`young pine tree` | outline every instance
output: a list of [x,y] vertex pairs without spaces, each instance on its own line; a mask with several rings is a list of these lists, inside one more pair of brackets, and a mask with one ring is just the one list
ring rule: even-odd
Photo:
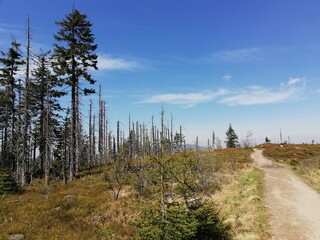
[[225,142],[226,143],[226,147],[229,148],[236,148],[240,146],[238,139],[238,137],[234,130],[235,129],[233,129],[231,124],[229,124],[229,127],[226,133],[227,138]]

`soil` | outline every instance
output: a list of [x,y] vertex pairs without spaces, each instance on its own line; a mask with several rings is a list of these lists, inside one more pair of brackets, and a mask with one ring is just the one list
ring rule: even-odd
[[265,189],[264,196],[264,201],[270,215],[270,232],[273,240],[300,240],[308,239],[313,240],[320,239],[320,195],[306,184],[285,165],[275,164],[270,160],[263,156],[262,150],[255,149],[251,157],[255,160],[256,166],[265,173],[264,178],[264,185]]

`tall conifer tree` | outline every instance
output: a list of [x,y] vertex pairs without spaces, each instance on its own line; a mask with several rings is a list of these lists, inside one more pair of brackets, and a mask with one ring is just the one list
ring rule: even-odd
[[20,49],[20,44],[13,40],[9,49],[7,53],[1,52],[2,57],[0,59],[0,64],[3,66],[0,69],[0,86],[2,86],[4,95],[2,100],[3,118],[3,135],[1,155],[1,159],[2,163],[5,167],[9,168],[13,171],[16,170],[19,177],[20,174],[20,162],[17,163],[16,152],[16,133],[15,129],[16,119],[16,102],[18,89],[17,78],[17,74],[21,66],[26,63],[22,60],[22,55]]
[[71,137],[70,141],[71,143],[70,148],[71,152],[70,159],[70,180],[73,180],[76,173],[76,165],[78,162],[78,156],[77,152],[78,148],[77,143],[78,142],[77,135],[79,127],[79,95],[82,91],[85,94],[95,93],[93,89],[80,89],[80,85],[79,83],[82,79],[87,81],[91,84],[96,83],[89,72],[89,69],[93,68],[97,70],[97,56],[94,52],[98,46],[94,42],[95,38],[91,31],[92,24],[87,19],[87,15],[81,13],[77,10],[73,10],[70,14],[65,17],[65,19],[60,22],[56,22],[61,28],[54,37],[57,42],[54,46],[54,53],[53,70],[62,78],[64,78],[67,85],[71,86]]

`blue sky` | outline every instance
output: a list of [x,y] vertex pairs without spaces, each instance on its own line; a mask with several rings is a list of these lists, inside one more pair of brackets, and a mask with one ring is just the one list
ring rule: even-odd
[[[245,137],[248,131],[252,131],[254,140],[258,143],[262,142],[266,136],[275,142],[279,141],[279,129],[282,129],[283,138],[290,136],[290,141],[298,143],[314,140],[320,142],[320,57],[320,0],[304,0],[200,0],[160,0],[96,0],[92,1],[78,0],[73,1],[63,0],[48,1],[38,0],[23,1],[15,0],[0,0],[0,50],[5,51],[9,46],[12,33],[24,46],[26,41],[25,30],[27,15],[31,14],[32,40],[33,52],[52,49],[53,35],[59,30],[54,21],[60,21],[72,10],[73,4],[80,12],[85,13],[93,24],[93,31],[98,45],[99,71],[92,74],[97,81],[96,90],[101,83],[104,98],[108,104],[109,118],[113,126],[115,121],[120,120],[123,127],[127,128],[128,114],[131,113],[132,119],[142,121],[149,125],[152,114],[159,122],[162,105],[168,118],[173,114],[175,127],[182,125],[188,142],[193,143],[197,135],[200,139],[200,143],[205,144],[212,131],[224,142],[227,128],[230,122],[241,140]],[[83,112],[86,116],[89,101],[86,97],[83,101]],[[95,102],[98,96],[90,96]]]

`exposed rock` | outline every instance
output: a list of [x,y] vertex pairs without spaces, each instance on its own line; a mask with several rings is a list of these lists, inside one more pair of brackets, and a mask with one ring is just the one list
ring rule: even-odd
[[17,240],[24,239],[25,235],[23,234],[12,234],[7,236],[9,237],[6,239],[13,240]]
[[69,201],[76,199],[78,197],[75,195],[66,195],[66,197],[65,195],[63,199]]
[[60,211],[61,209],[61,207],[57,207],[52,209],[54,211]]

